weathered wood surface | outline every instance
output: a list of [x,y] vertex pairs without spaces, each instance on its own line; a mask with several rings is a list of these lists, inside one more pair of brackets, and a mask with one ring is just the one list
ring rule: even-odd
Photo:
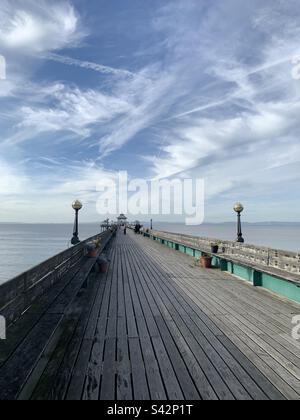
[[[266,292],[251,288],[244,282],[218,270],[204,270],[195,266],[192,258],[130,232],[126,237],[120,232],[108,251],[111,261],[108,273],[95,276],[86,289],[82,289],[83,280],[77,276],[63,286],[58,283],[52,290],[52,294],[28,313],[26,322],[29,326],[33,317],[38,317],[22,342],[5,354],[5,361],[0,368],[0,399],[99,400],[160,400],[169,399],[178,400],[231,400],[300,399],[300,344],[291,338],[291,317],[300,312],[300,306],[275,297]],[[19,332],[17,322],[8,338],[8,344]]]
[[[82,256],[79,268],[75,271],[71,268],[65,275],[61,277],[59,282],[54,283],[51,288],[41,295],[39,299],[35,299],[22,316],[8,327],[7,340],[0,341],[0,400],[15,400],[21,395],[25,398],[38,377],[36,373],[46,366],[50,354],[57,349],[56,345],[61,339],[65,340],[72,331],[85,305],[90,303],[85,300],[88,293],[84,293],[90,273],[97,262],[97,258],[90,258]],[[104,250],[111,238],[112,234],[107,232],[102,238],[99,254]]]
[[38,298],[53,287],[57,283],[66,277],[72,278],[80,268],[85,250],[85,244],[92,240],[96,240],[100,238],[105,241],[109,235],[109,231],[95,236],[55,256],[0,286],[0,314],[5,317],[8,324],[19,318],[34,302]]

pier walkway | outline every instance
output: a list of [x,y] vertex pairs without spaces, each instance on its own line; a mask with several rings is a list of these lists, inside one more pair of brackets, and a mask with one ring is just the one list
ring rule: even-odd
[[[229,274],[216,269],[206,270],[196,266],[193,258],[170,249],[158,243],[131,232],[126,236],[120,232],[110,245],[108,253],[111,261],[107,274],[93,274],[87,288],[78,290],[74,295],[57,292],[44,315],[45,302],[35,307],[41,314],[25,337],[12,348],[12,335],[8,334],[7,348],[0,347],[0,399],[140,400],[181,400],[218,399],[227,400],[300,399],[300,343],[291,339],[292,317],[300,313],[300,305],[281,299],[259,288],[255,288]],[[13,326],[14,335],[18,334],[18,321]],[[66,299],[70,299],[67,311],[63,310]],[[58,325],[55,319],[63,319]]]

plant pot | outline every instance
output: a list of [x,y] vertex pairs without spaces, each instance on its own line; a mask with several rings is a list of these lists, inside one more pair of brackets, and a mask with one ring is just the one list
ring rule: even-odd
[[90,250],[87,255],[89,258],[96,258],[97,256],[97,249],[93,250]]
[[104,262],[100,264],[100,273],[105,274],[107,273],[108,269],[108,262]]
[[109,264],[109,262],[106,256],[104,255],[100,257],[98,261],[100,270],[100,273],[104,274],[107,273]]
[[219,250],[219,246],[217,245],[212,245],[211,247],[211,251],[213,254],[217,254]]
[[201,257],[201,263],[202,267],[207,269],[212,268],[212,257]]
[[90,243],[86,245],[87,257],[90,258],[96,258],[98,254],[98,251],[95,244],[91,243]]

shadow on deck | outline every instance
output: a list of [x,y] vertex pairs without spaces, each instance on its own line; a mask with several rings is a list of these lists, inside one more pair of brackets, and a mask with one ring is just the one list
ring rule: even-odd
[[130,232],[126,237],[120,232],[109,248],[111,263],[107,275],[92,274],[88,287],[84,289],[76,276],[66,284],[59,284],[37,302],[8,332],[8,341],[0,343],[0,399],[139,400],[177,400],[224,399],[228,400],[300,399],[300,344],[290,338],[292,314],[300,313],[299,305],[275,297],[261,290],[251,288],[245,283],[217,270],[205,271],[194,265],[193,259]]

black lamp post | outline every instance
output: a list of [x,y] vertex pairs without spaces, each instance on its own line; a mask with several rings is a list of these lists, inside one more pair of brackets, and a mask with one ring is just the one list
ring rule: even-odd
[[150,223],[150,227],[152,231],[153,229],[153,219],[151,219]]
[[240,203],[236,203],[234,207],[234,210],[237,214],[238,219],[237,226],[237,242],[240,243],[245,243],[242,232],[241,215],[244,209],[243,205]]
[[72,245],[76,245],[80,243],[79,237],[78,226],[78,216],[79,212],[82,208],[83,207],[82,203],[78,200],[76,200],[72,205],[73,210],[74,208],[75,214],[75,220],[74,224],[73,237],[71,241]]

